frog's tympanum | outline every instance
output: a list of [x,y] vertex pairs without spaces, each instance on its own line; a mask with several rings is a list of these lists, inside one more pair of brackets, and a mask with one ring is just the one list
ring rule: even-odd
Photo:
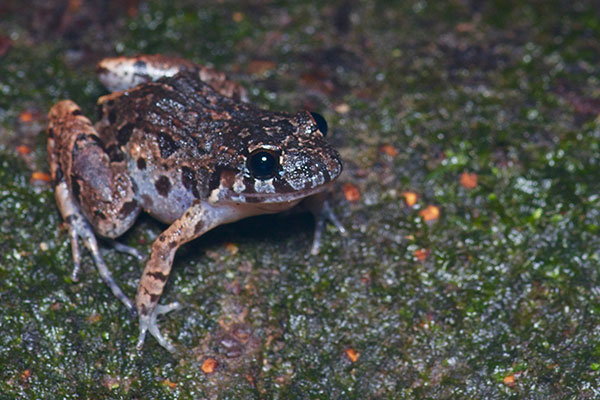
[[[292,208],[303,200],[316,217],[315,239],[312,252],[318,252],[320,232],[325,219],[329,219],[343,231],[326,202],[323,193],[340,174],[342,167],[339,155],[325,140],[327,125],[320,115],[305,111],[294,114],[264,110],[247,103],[245,90],[213,69],[194,64],[186,60],[157,56],[105,58],[98,66],[99,79],[113,92],[98,100],[98,121],[94,126],[76,104],[69,100],[60,101],[50,109],[47,149],[58,208],[68,226],[75,268],[73,274],[76,279],[80,263],[79,238],[91,253],[100,275],[119,299],[139,316],[140,334],[137,347],[142,348],[146,332],[150,332],[162,346],[171,351],[175,348],[160,332],[156,320],[157,316],[178,308],[178,303],[159,305],[159,300],[170,273],[175,253],[181,245],[220,225],[258,214],[274,213]],[[120,289],[100,255],[95,234],[111,239],[118,237],[130,228],[142,210],[169,226],[153,243],[133,303]],[[115,249],[136,252],[121,244],[115,244]]]

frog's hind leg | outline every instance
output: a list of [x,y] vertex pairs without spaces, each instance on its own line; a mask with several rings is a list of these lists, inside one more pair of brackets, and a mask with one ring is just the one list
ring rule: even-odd
[[160,78],[173,76],[182,71],[196,71],[199,67],[191,62],[185,59],[160,55],[142,55],[133,56],[124,56],[105,58],[98,63],[96,70],[99,79],[107,89],[113,92],[120,91],[132,88],[140,84],[156,80]]
[[197,64],[182,58],[159,55],[142,54],[135,56],[122,56],[102,59],[98,64],[96,70],[99,79],[109,91],[116,92],[130,89],[140,84],[158,80],[164,77],[171,77],[182,71],[189,71],[197,73],[200,80],[204,82],[223,95],[241,101],[248,102],[247,90],[237,83],[232,81],[223,73],[212,68]]
[[122,291],[116,283],[100,254],[92,224],[102,236],[113,237],[118,236],[130,227],[141,209],[132,198],[131,183],[127,177],[119,173],[119,166],[113,164],[104,150],[103,145],[90,121],[82,115],[78,106],[73,102],[66,100],[58,103],[50,110],[47,149],[52,179],[55,187],[55,195],[59,210],[68,227],[75,267],[73,273],[75,281],[80,268],[80,253],[78,242],[79,237],[91,253],[99,273],[116,297],[130,309],[134,309],[133,303]]

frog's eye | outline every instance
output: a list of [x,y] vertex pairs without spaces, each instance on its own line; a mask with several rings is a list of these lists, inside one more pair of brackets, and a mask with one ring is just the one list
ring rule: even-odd
[[328,131],[328,125],[325,119],[321,114],[313,112],[310,112],[319,130],[323,135],[324,136],[326,136]]
[[258,150],[249,155],[247,164],[248,168],[253,176],[254,177],[261,180],[266,180],[272,178],[275,174],[278,168],[278,162],[275,156],[271,153],[267,151],[263,150]]

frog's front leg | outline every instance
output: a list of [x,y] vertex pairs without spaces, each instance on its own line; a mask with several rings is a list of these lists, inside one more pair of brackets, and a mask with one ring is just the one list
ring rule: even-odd
[[170,273],[175,253],[180,246],[200,236],[216,226],[234,221],[245,216],[238,208],[227,206],[218,206],[205,201],[196,201],[184,214],[170,225],[153,243],[150,258],[146,265],[139,283],[136,298],[136,306],[139,314],[140,334],[137,346],[138,350],[142,348],[146,333],[149,332],[164,347],[173,353],[174,347],[161,333],[156,322],[157,316],[179,308],[179,303],[172,303],[168,305],[157,305]]
[[310,252],[313,255],[317,255],[320,249],[321,243],[322,232],[325,227],[326,220],[329,220],[338,230],[343,236],[347,236],[347,231],[334,213],[329,203],[328,197],[329,193],[325,192],[321,192],[305,199],[303,203],[313,215],[315,219],[315,227],[313,241]]

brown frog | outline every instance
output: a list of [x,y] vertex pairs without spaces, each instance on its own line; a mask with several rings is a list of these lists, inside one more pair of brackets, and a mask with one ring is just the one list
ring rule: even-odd
[[[129,308],[139,315],[140,334],[137,347],[141,348],[148,330],[168,351],[174,351],[173,345],[161,334],[156,321],[157,316],[178,308],[178,303],[159,305],[159,300],[170,273],[175,253],[181,245],[220,225],[251,216],[288,210],[303,200],[317,218],[312,253],[318,252],[321,230],[327,218],[345,233],[322,195],[343,170],[339,155],[324,139],[327,129],[326,121],[319,114],[303,111],[293,114],[263,110],[246,102],[246,93],[242,88],[214,70],[181,59],[158,56],[105,58],[98,66],[99,77],[108,89],[118,91],[100,98],[98,102],[98,121],[94,126],[71,100],[60,101],[50,109],[47,149],[58,208],[68,226],[75,266],[73,276],[76,280],[80,262],[79,238],[90,251],[100,274],[116,296]],[[131,227],[142,210],[170,226],[152,243],[151,253],[141,277],[134,304],[122,291],[112,277],[99,252],[95,234],[112,239],[120,236]],[[135,250],[115,242],[115,249],[137,254]]]

